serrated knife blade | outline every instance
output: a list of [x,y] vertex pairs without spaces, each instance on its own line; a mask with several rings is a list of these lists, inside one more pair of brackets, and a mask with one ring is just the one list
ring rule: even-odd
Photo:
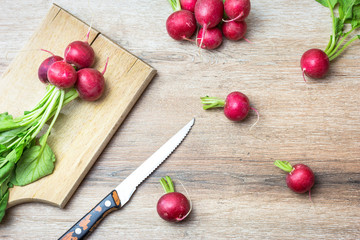
[[95,229],[98,224],[107,214],[124,206],[135,192],[137,186],[141,184],[162,162],[166,160],[185,138],[191,129],[195,121],[195,117],[189,122],[147,159],[133,172],[112,191],[90,211],[58,239],[62,240],[71,239],[82,239]]

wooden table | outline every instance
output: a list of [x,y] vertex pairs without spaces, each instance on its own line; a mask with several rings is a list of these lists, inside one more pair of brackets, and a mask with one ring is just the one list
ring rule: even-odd
[[[330,74],[326,79],[304,83],[299,66],[299,59],[304,51],[311,48],[325,48],[331,29],[330,12],[315,1],[301,2],[280,0],[270,1],[252,1],[252,10],[248,20],[248,32],[246,37],[254,43],[224,41],[222,46],[214,51],[200,51],[190,42],[175,42],[166,33],[165,22],[172,9],[167,1],[109,1],[74,1],[58,0],[57,4],[84,21],[90,23],[93,15],[93,27],[107,36],[155,68],[159,72],[144,93],[64,209],[38,203],[29,203],[10,208],[0,227],[0,239],[56,239],[147,158],[177,130],[195,116],[196,124],[187,139],[166,162],[140,186],[126,207],[108,216],[88,239],[331,239],[360,239],[360,94],[360,41],[356,42],[344,54],[331,64]],[[48,1],[1,1],[0,20],[0,75],[36,29],[52,4]],[[184,192],[180,182],[186,187],[193,204],[193,211],[187,220],[178,224],[167,223],[156,214],[156,204],[163,191],[158,180],[168,174],[174,179],[178,190]],[[252,106],[258,109],[261,115],[259,123],[249,132],[250,126],[257,120],[254,112],[242,123],[234,123],[227,120],[221,110],[203,111],[199,97],[207,95],[222,97],[235,90],[241,91],[250,97]],[[308,164],[316,174],[316,184],[312,192],[312,204],[306,195],[293,194],[286,186],[284,173],[272,165],[275,159]]]

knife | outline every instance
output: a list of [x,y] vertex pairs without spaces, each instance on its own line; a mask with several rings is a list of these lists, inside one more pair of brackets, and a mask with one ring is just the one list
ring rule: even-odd
[[82,239],[91,232],[94,231],[95,227],[99,224],[101,220],[111,212],[119,209],[127,203],[135,191],[137,186],[143,181],[175,150],[187,135],[196,120],[194,118],[180,130],[144,162],[124,180],[102,200],[90,211],[58,239],[61,240],[66,240],[70,239],[75,240]]

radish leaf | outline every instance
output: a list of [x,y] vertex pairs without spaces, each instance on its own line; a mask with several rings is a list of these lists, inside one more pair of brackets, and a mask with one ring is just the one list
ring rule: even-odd
[[[324,6],[327,7],[329,7],[328,2],[327,0],[315,0]],[[338,3],[338,0],[329,0],[330,3],[332,8],[334,8],[337,3]]]
[[24,153],[18,163],[15,171],[16,175],[16,185],[23,186],[33,182],[43,177],[52,173],[54,168],[55,156],[49,145],[43,142],[44,136],[39,139],[40,145],[36,145],[24,151]]

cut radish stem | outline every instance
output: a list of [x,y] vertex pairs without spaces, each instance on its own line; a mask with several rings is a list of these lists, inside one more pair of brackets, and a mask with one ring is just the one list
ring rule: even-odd
[[[207,110],[208,109],[222,107],[224,108],[224,113],[226,117],[230,120],[235,121],[240,121],[246,118],[248,114],[250,109],[253,109],[256,113],[259,120],[259,115],[258,111],[254,108],[251,108],[250,105],[248,97],[244,94],[240,92],[234,91],[236,92],[232,92],[227,96],[225,100],[219,98],[211,97],[205,96],[207,97],[202,97],[201,100],[203,104],[203,109]],[[258,122],[256,121],[255,125]]]
[[217,28],[213,28],[205,30],[204,28],[201,28],[197,36],[197,45],[202,47],[200,48],[212,50],[220,46],[222,42],[222,35],[221,30]]
[[230,19],[230,21],[242,21],[246,18],[247,18],[249,14],[251,9],[251,5],[250,0],[225,0],[224,5],[224,9],[225,13]]
[[314,174],[313,172],[307,165],[303,164],[297,164],[293,166],[288,162],[287,161],[283,161],[275,160],[274,165],[278,167],[284,171],[287,172],[286,181],[288,187],[292,190],[297,193],[304,193],[308,191],[309,191],[309,197],[310,195],[310,191],[314,184],[315,180]]
[[[317,79],[325,77],[329,69],[330,61],[329,63],[329,58],[325,52],[319,49],[310,49],[303,54],[300,61],[301,68],[304,74],[309,77]],[[306,81],[305,78],[304,76],[304,80]]]
[[165,194],[158,200],[157,205],[157,211],[160,217],[166,221],[175,222],[179,222],[183,220],[188,216],[191,211],[191,205],[190,201],[186,197],[186,196],[181,193],[175,191],[173,183],[170,177],[166,176],[167,177],[161,179],[160,182],[165,192]]

